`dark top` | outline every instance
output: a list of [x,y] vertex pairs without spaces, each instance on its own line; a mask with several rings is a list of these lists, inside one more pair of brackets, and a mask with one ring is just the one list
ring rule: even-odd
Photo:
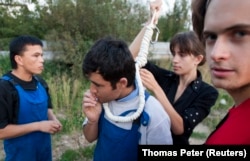
[[[9,124],[16,124],[18,119],[17,116],[18,116],[19,102],[19,97],[16,89],[10,81],[8,81],[1,79],[0,82],[0,128],[3,128]],[[36,90],[37,86],[37,80],[34,76],[32,80],[33,81],[27,82],[22,80],[16,77],[10,72],[6,73],[8,74],[4,74],[7,76],[13,78],[14,82],[19,84],[23,89],[28,90]],[[48,92],[48,88],[47,84],[41,77],[37,76],[36,76],[40,82],[45,88],[48,94],[48,108],[52,108],[52,105],[49,93]]]
[[183,118],[184,128],[184,133],[181,135],[176,135],[172,133],[173,139],[173,144],[189,144],[189,139],[196,125],[202,121],[210,112],[211,107],[215,104],[218,96],[218,91],[212,86],[202,80],[201,73],[197,70],[198,75],[196,79],[190,83],[181,96],[174,103],[174,100],[177,90],[179,82],[179,76],[173,72],[159,67],[151,63],[147,63],[145,68],[152,72],[156,80],[163,90],[167,97],[169,101],[175,109],[181,116]]

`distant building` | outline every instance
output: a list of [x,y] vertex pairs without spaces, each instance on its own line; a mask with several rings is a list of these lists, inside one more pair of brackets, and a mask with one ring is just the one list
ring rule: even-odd
[[[169,49],[169,42],[155,42],[150,45],[148,59],[154,60],[163,59],[167,59],[172,57],[171,53]],[[45,41],[43,41],[43,46],[44,52],[43,54],[45,59],[52,59],[53,57],[53,52],[52,52],[49,50],[48,49],[47,42]],[[0,55],[2,55],[4,56],[9,54],[9,52],[7,51],[0,51]]]
[[153,43],[150,45],[149,52],[149,59],[159,59],[170,58],[172,56],[169,48],[169,42],[155,42],[157,43]]

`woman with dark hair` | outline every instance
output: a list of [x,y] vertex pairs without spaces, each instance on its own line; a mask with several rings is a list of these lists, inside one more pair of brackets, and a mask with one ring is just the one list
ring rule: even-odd
[[[205,54],[203,45],[199,40],[195,33],[191,31],[187,32],[178,33],[170,40],[170,50],[173,56],[172,60],[173,72],[162,68],[150,62],[147,62],[143,69],[139,70],[144,86],[153,93],[155,97],[159,100],[164,107],[165,111],[169,114],[171,121],[171,128],[173,139],[173,144],[189,144],[189,139],[194,129],[203,119],[207,117],[210,112],[211,107],[215,104],[218,96],[218,92],[214,87],[203,81],[201,73],[198,69],[198,66],[205,64]],[[147,26],[147,24],[136,37],[130,46],[130,49],[135,59],[138,55],[139,51]],[[160,8],[160,3],[151,3],[151,9],[158,12]],[[149,22],[157,22],[157,20],[150,20]],[[154,17],[157,19],[157,16]]]

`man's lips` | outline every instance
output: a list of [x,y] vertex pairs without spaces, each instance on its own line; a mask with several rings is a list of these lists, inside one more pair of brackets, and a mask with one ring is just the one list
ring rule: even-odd
[[217,77],[226,77],[230,75],[235,71],[233,70],[224,68],[216,67],[211,67],[211,71],[214,76]]

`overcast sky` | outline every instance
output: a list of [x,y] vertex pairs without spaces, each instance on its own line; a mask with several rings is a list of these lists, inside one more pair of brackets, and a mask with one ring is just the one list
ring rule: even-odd
[[[163,0],[162,13],[163,14],[165,14],[170,8],[170,10],[172,9],[175,2],[175,0]],[[140,3],[145,5],[149,5],[149,0],[130,0],[131,2]],[[45,4],[45,1],[43,0],[39,0],[41,5]],[[29,7],[31,10],[34,8],[34,5],[30,4]],[[22,1],[24,0],[19,0]]]
[[[171,10],[173,8],[175,1],[175,0],[163,0],[162,11],[161,10],[162,14],[166,15],[164,14],[169,11],[167,10]],[[137,3],[141,3],[141,4],[149,6],[149,1],[151,0],[129,0],[132,2]]]

